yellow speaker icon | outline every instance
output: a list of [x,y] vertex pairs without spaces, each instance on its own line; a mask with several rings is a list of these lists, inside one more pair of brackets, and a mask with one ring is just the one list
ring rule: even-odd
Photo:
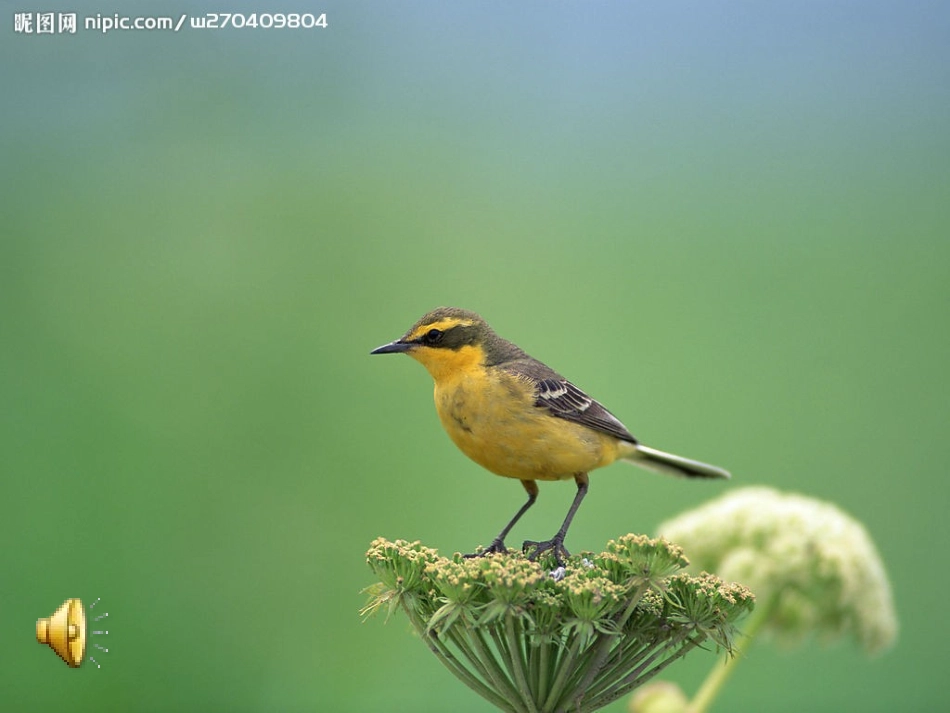
[[81,600],[77,598],[68,599],[48,618],[38,619],[36,625],[37,641],[42,644],[47,644],[71,667],[78,668],[82,662],[86,644],[86,618]]

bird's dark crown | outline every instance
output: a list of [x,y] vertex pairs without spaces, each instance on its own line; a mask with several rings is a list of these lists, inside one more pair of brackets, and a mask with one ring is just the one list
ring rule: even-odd
[[499,337],[485,321],[476,312],[454,307],[441,307],[427,313],[412,326],[400,341],[431,348],[457,350],[467,346],[481,347],[486,353],[486,363],[490,364],[524,356],[523,352],[515,345]]

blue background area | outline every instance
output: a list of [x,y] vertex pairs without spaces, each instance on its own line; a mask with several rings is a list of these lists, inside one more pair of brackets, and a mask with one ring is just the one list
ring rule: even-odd
[[[0,326],[0,542],[0,710],[181,711],[482,711],[487,707],[441,668],[401,618],[361,624],[357,613],[372,577],[361,555],[376,535],[421,540],[448,553],[488,542],[524,498],[518,483],[494,478],[459,454],[438,427],[426,372],[405,358],[366,356],[436,305],[477,309],[501,332],[602,400],[645,443],[729,467],[735,480],[721,485],[666,479],[619,465],[595,473],[567,546],[595,550],[620,533],[652,531],[659,522],[733,487],[763,483],[833,501],[867,524],[891,573],[903,632],[896,648],[872,661],[848,644],[781,651],[763,641],[751,649],[718,701],[716,711],[933,711],[942,705],[946,521],[950,266],[950,10],[940,2],[737,3],[335,2],[322,6],[232,4],[218,11],[327,12],[328,29],[100,33],[82,29],[85,15],[144,14],[143,5],[4,6],[0,44]],[[73,672],[33,641],[33,622],[74,595],[109,611],[109,653]],[[561,521],[575,488],[549,483],[511,540],[548,537]],[[81,28],[71,37],[14,34],[14,11],[76,11]],[[714,659],[699,650],[665,674],[693,692]],[[149,16],[205,12],[204,3],[149,2]]]

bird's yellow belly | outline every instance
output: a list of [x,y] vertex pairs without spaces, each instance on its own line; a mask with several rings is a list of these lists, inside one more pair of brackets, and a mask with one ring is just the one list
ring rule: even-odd
[[436,385],[435,394],[436,407],[443,426],[455,444],[471,459],[498,475],[526,480],[553,480],[573,477],[577,473],[586,472],[613,462],[619,456],[617,439],[564,419],[557,418],[533,404],[534,399],[532,387],[513,377],[487,382],[461,378],[448,384]]

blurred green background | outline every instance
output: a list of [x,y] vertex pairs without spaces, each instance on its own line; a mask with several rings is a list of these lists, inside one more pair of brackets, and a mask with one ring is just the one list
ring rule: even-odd
[[[717,702],[721,711],[934,711],[944,704],[946,545],[950,252],[950,9],[940,2],[743,3],[337,2],[321,5],[231,3],[219,11],[328,12],[328,29],[97,33],[82,29],[85,15],[147,14],[133,2],[44,7],[3,3],[0,139],[0,454],[0,711],[275,711],[485,711],[487,706],[442,669],[401,618],[360,623],[361,589],[373,581],[362,556],[373,537],[419,539],[448,553],[488,542],[524,498],[518,483],[492,477],[458,453],[438,426],[426,371],[406,358],[367,356],[436,305],[465,306],[600,399],[648,444],[729,467],[735,480],[713,485],[666,479],[619,465],[597,472],[567,546],[598,551],[611,536],[643,531],[732,487],[763,483],[833,501],[866,523],[891,573],[902,629],[897,648],[872,661],[849,644],[784,651],[757,644]],[[75,595],[110,613],[100,665],[70,671],[34,639],[34,621]],[[510,542],[552,535],[575,492],[571,484],[549,484]],[[81,28],[71,37],[15,34],[14,11],[76,11]],[[667,675],[693,692],[714,658],[699,650]],[[205,3],[149,2],[149,16],[205,12]]]

